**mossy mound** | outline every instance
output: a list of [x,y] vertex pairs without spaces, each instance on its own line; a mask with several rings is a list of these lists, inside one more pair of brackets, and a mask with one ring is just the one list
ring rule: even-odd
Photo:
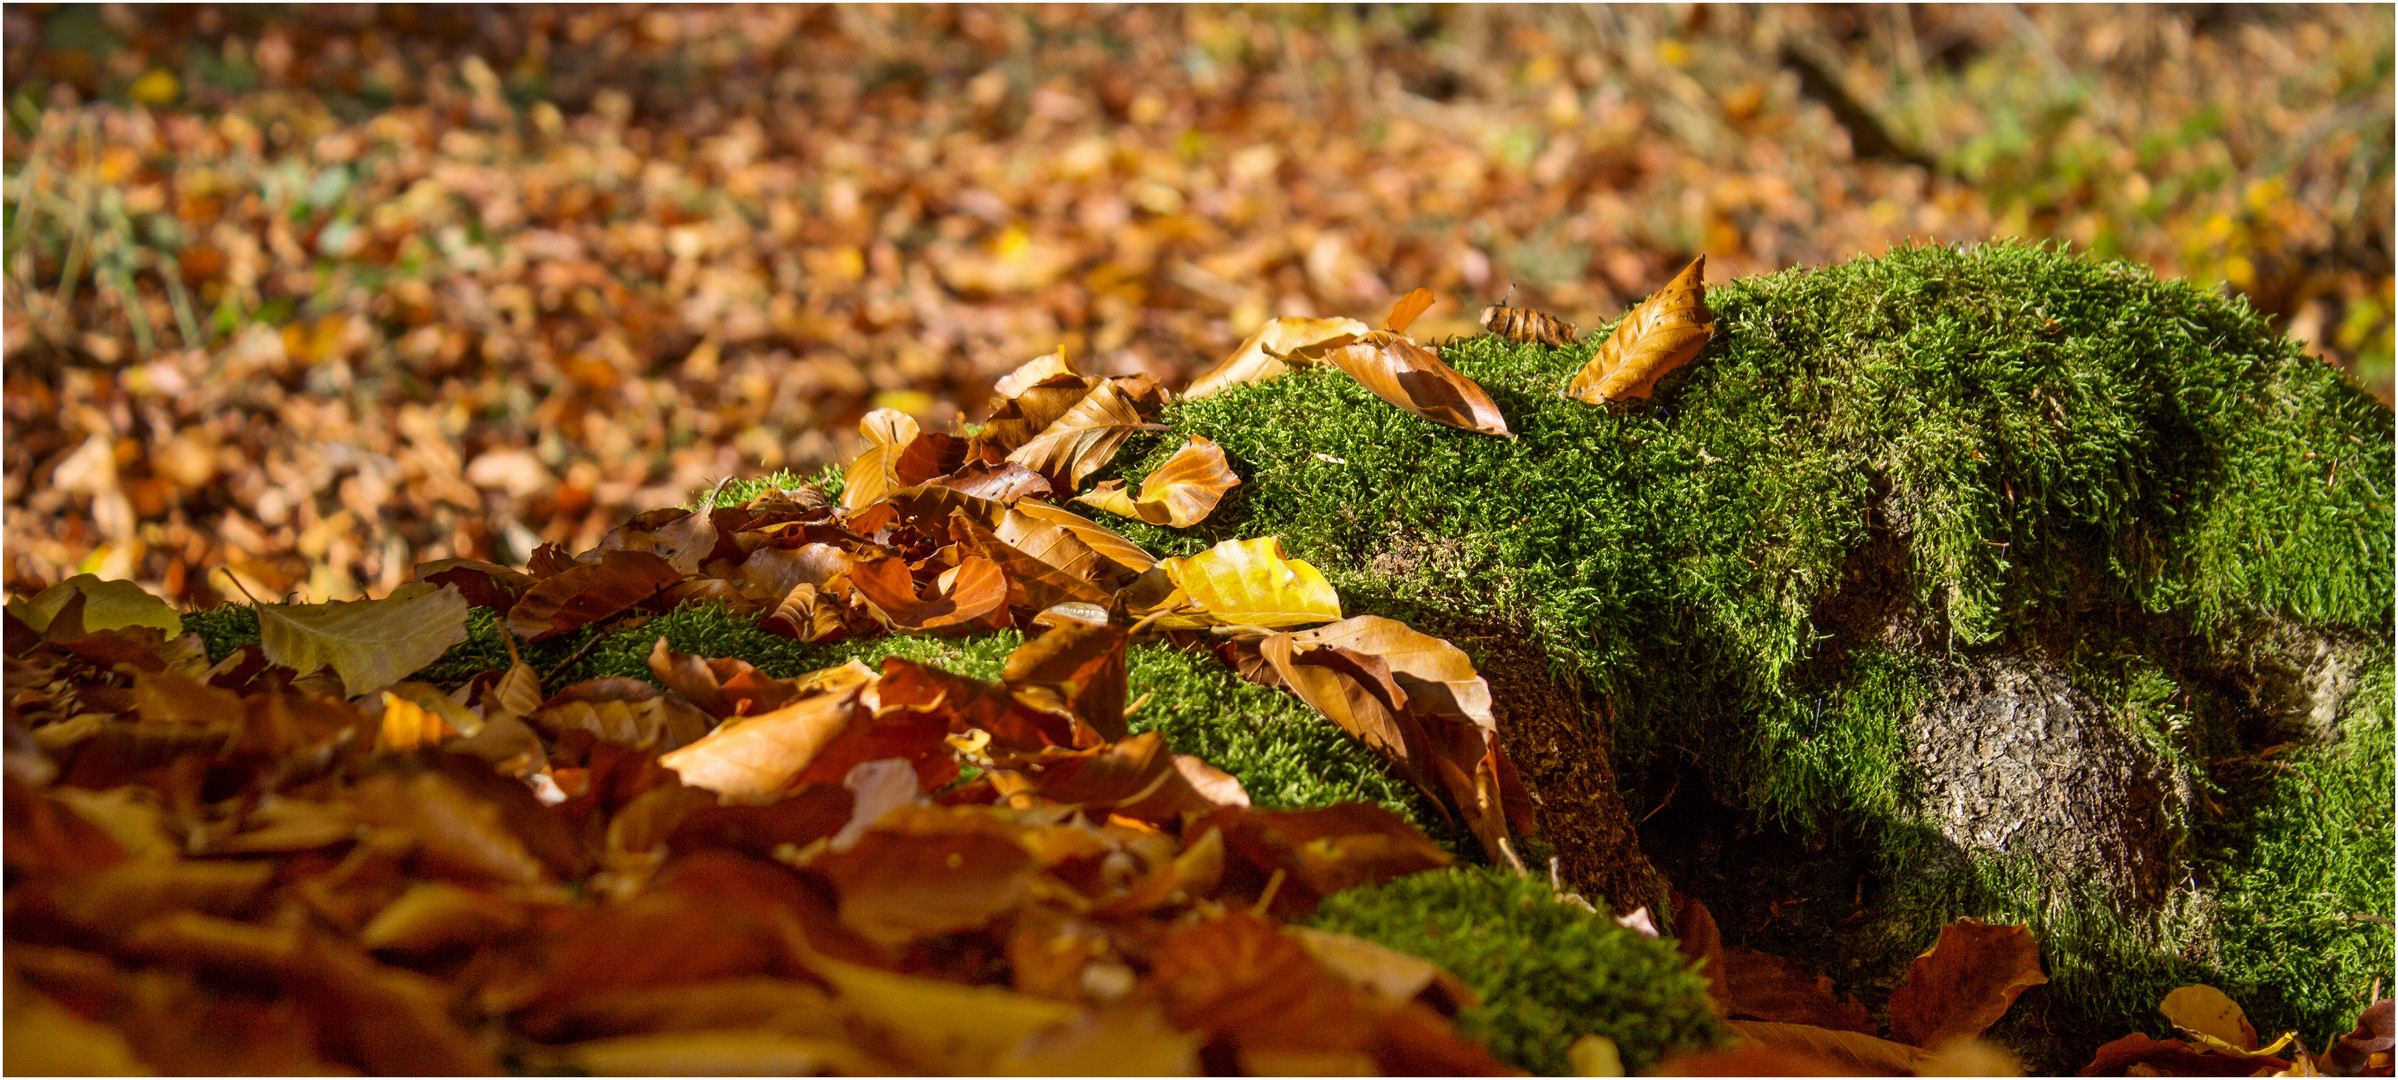
[[[1618,415],[1558,396],[1609,328],[1563,350],[1480,337],[1443,344],[1442,357],[1491,392],[1519,440],[1449,430],[1387,406],[1337,371],[1311,369],[1170,408],[1167,434],[1135,440],[1105,476],[1143,477],[1191,433],[1215,439],[1244,480],[1210,520],[1187,532],[1106,519],[1158,554],[1189,554],[1223,539],[1269,535],[1328,573],[1348,612],[1390,615],[1464,646],[1494,684],[1503,727],[1570,884],[1623,910],[1660,903],[1666,881],[1710,904],[1729,942],[1792,956],[1877,1008],[1939,926],[1959,916],[2033,924],[2052,983],[2029,992],[1996,1031],[2041,1071],[2073,1071],[2096,1043],[2134,1029],[2166,1035],[2153,1004],[2176,984],[2207,981],[2241,1001],[2261,1029],[2300,1028],[2312,1046],[2348,1026],[2368,984],[2392,970],[2392,440],[2391,413],[2271,332],[2241,301],[2044,249],[1915,247],[1822,270],[1786,272],[1711,288],[1715,340],[1649,404]],[[1288,696],[1246,684],[1208,657],[1153,643],[1131,653],[1132,724],[1229,770],[1266,807],[1365,799],[1391,807],[1461,854],[1472,846],[1402,782]],[[597,674],[639,675],[659,634],[679,651],[744,658],[777,675],[898,653],[989,678],[1017,639],[888,638],[827,648],[797,645],[713,609],[689,608],[634,626],[569,635],[527,650],[552,687]],[[420,678],[455,682],[505,659],[497,620],[477,611],[470,639]],[[254,615],[234,607],[191,617],[217,654],[256,630]]]
[[1597,1034],[1615,1042],[1626,1072],[1640,1072],[1674,1049],[1702,1049],[1725,1034],[1708,1004],[1706,984],[1670,945],[1562,900],[1545,881],[1484,867],[1427,872],[1333,895],[1309,921],[1312,926],[1358,936],[1436,962],[1468,984],[1483,1000],[1459,1013],[1460,1027],[1504,1061],[1540,1075],[1573,1075],[1566,1052],[1581,1036]]
[[[2392,964],[2390,819],[2391,415],[2332,369],[2301,354],[2239,300],[2034,246],[1914,247],[1840,266],[1740,280],[1709,290],[1719,329],[1703,355],[1649,404],[1618,415],[1558,396],[1608,328],[1565,350],[1480,337],[1445,344],[1442,357],[1491,392],[1520,439],[1455,432],[1389,407],[1337,372],[1315,368],[1172,408],[1169,433],[1129,447],[1115,474],[1139,478],[1193,433],[1220,443],[1245,482],[1203,526],[1183,533],[1109,519],[1152,550],[1182,555],[1224,538],[1272,534],[1327,573],[1348,605],[1447,635],[1490,663],[1524,640],[1605,737],[1632,814],[1652,815],[1641,842],[1674,881],[1714,905],[1730,939],[1799,956],[1876,1003],[1940,923],[1959,915],[2031,922],[2044,941],[2058,1026],[2154,1029],[2154,1001],[2178,981],[2209,981],[2242,998],[2260,1025],[2301,1027],[2311,1040],[2350,1020],[2355,996]],[[1699,849],[1742,853],[1739,871],[1693,864]]]

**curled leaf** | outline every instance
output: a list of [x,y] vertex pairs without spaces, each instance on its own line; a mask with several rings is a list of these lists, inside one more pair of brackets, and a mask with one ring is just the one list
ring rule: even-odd
[[1124,380],[1111,380],[1089,390],[1075,405],[1042,430],[1008,453],[1006,459],[1042,475],[1057,492],[1077,489],[1085,477],[1103,467],[1130,435],[1137,431],[1162,430],[1161,426],[1146,422],[1134,398],[1127,391]]
[[341,678],[346,695],[355,696],[388,686],[439,658],[452,646],[466,640],[467,603],[455,587],[418,582],[400,586],[383,599],[321,604],[261,604],[256,607],[260,622],[260,644],[268,660],[305,674],[330,665]]
[[884,408],[871,411],[860,421],[859,432],[870,444],[846,467],[841,501],[843,509],[855,511],[875,502],[888,492],[909,485],[898,480],[896,467],[901,457],[922,431],[913,417],[894,409]]
[[1175,528],[1187,528],[1207,518],[1227,491],[1241,482],[1231,470],[1220,447],[1206,437],[1192,436],[1172,457],[1142,480],[1138,496],[1127,493],[1121,480],[1109,480],[1074,500],[1126,517]]
[[1296,317],[1279,317],[1268,320],[1226,359],[1195,378],[1181,396],[1186,400],[1208,396],[1239,383],[1270,381],[1286,373],[1291,362],[1315,362],[1325,350],[1347,343],[1368,332],[1368,327],[1358,320],[1345,318],[1319,319]]
[[1382,400],[1409,412],[1441,424],[1475,432],[1513,438],[1506,420],[1490,397],[1477,383],[1443,363],[1433,350],[1404,335],[1390,331],[1373,331],[1346,345],[1330,351],[1328,359]]
[[1565,396],[1591,404],[1616,405],[1651,397],[1660,378],[1693,361],[1713,334],[1712,316],[1705,304],[1703,283],[1705,256],[1701,255],[1665,286],[1627,314],[1588,363],[1573,377]]
[[1008,590],[1006,576],[992,560],[969,555],[935,584],[931,598],[921,596],[904,560],[889,557],[864,559],[854,562],[849,576],[851,583],[891,627],[910,631],[970,625],[1004,616]]
[[1291,627],[1340,619],[1339,598],[1330,584],[1311,564],[1284,556],[1278,537],[1226,541],[1190,557],[1170,559],[1158,564],[1176,593],[1156,625],[1168,628],[1222,626]]
[[[1073,512],[1045,502],[1028,500],[1010,507],[1016,512],[994,527],[1000,538],[1051,564],[1075,572],[1080,572],[1076,566],[1054,558],[1031,539],[1033,523],[1047,524],[1062,529],[1101,558],[1134,573],[1146,571],[1157,563],[1156,559],[1137,545],[1111,530]],[[1031,520],[1019,523],[1016,514]]]

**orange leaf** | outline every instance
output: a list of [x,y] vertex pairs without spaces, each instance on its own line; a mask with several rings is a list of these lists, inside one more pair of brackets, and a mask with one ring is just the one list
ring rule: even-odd
[[1348,343],[1368,332],[1368,326],[1357,320],[1344,318],[1322,319],[1279,317],[1270,319],[1241,344],[1227,359],[1195,378],[1181,396],[1186,400],[1209,396],[1235,384],[1268,381],[1287,373],[1291,362],[1309,363],[1319,361],[1326,350]]
[[1119,515],[1175,528],[1187,528],[1207,518],[1226,492],[1241,482],[1230,469],[1221,448],[1204,437],[1192,436],[1166,463],[1143,479],[1138,497],[1127,493],[1121,480],[1104,481],[1091,492],[1073,499]]
[[1031,523],[1047,524],[1064,530],[1098,556],[1134,573],[1143,572],[1157,564],[1157,560],[1143,549],[1120,535],[1084,517],[1049,503],[1028,499],[1009,508],[1031,522],[1019,522],[1016,515],[1010,515],[994,526],[1000,538],[1051,564],[1076,573],[1082,572],[1070,561],[1061,561],[1032,540]]
[[690,744],[658,758],[659,764],[678,773],[684,784],[714,791],[727,798],[751,801],[769,799],[786,789],[817,758],[818,754],[851,724],[856,693],[856,687],[805,697],[764,714],[718,728]]
[[1658,379],[1694,360],[1713,334],[1712,316],[1705,304],[1703,283],[1705,256],[1701,255],[1662,289],[1634,308],[1617,326],[1590,361],[1573,377],[1565,396],[1591,404],[1619,405],[1653,396]]
[[1403,334],[1409,325],[1435,302],[1434,294],[1426,287],[1417,287],[1395,301],[1382,325],[1383,330],[1396,334]]
[[1126,701],[1126,631],[1119,627],[1068,622],[1024,642],[1007,657],[1002,680],[1010,686],[1041,685],[1055,689],[1068,706],[1103,739],[1114,740],[1125,738],[1124,709]]
[[440,717],[414,702],[386,691],[380,734],[381,747],[389,751],[404,752],[427,746],[435,746],[459,734]]
[[849,581],[892,628],[912,631],[990,622],[995,615],[1003,619],[1008,590],[1007,579],[996,563],[978,556],[967,556],[955,567],[947,582],[936,582],[934,594],[929,600],[921,596],[904,560],[892,557],[861,559],[853,563]]
[[1126,392],[1126,380],[1111,380],[1088,391],[1076,404],[1042,430],[1008,453],[1005,460],[1020,464],[1042,475],[1056,492],[1077,489],[1084,478],[1103,467],[1127,438],[1136,431],[1162,430],[1161,426],[1145,421],[1133,397]]
[[[998,565],[1007,576],[1009,604],[1036,612],[1068,600],[1105,606],[1110,594],[1084,576],[1098,568],[1098,556],[1062,528],[1037,522],[1011,510],[1003,528],[1012,520],[1018,527],[1012,530],[1025,544],[1021,547],[1006,540],[961,510],[951,516],[950,533],[970,550]],[[1050,558],[1058,558],[1064,565],[1052,564]],[[1040,556],[1026,548],[1037,548]]]
[[1898,1040],[1927,1048],[1980,1034],[1998,1020],[2022,991],[2048,981],[2040,967],[2037,943],[2026,925],[1989,925],[1966,916],[1943,928],[1935,945],[1912,962],[1904,982],[1889,998],[1892,1034]]
[[1388,331],[1375,331],[1328,353],[1328,359],[1381,399],[1408,412],[1445,425],[1481,433],[1513,438],[1505,418],[1485,391],[1477,383],[1444,364],[1433,350],[1404,335]]
[[841,504],[845,510],[856,511],[876,501],[889,491],[908,486],[897,479],[895,467],[900,457],[922,431],[913,417],[894,409],[884,408],[871,411],[860,421],[859,432],[870,443],[846,468]]
[[978,928],[1022,903],[1035,867],[1030,853],[1002,837],[965,831],[925,834],[870,830],[848,851],[826,853],[808,866],[831,880],[839,897],[840,921],[865,937],[889,946],[903,945],[925,936]]
[[1483,309],[1478,322],[1493,333],[1518,343],[1538,343],[1558,347],[1568,347],[1574,344],[1580,333],[1574,324],[1537,310],[1493,305]]

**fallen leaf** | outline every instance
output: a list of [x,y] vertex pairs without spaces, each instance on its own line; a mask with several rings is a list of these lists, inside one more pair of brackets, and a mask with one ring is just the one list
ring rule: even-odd
[[889,1050],[925,1071],[957,1075],[991,1075],[1000,1060],[1037,1034],[1073,1023],[1084,1011],[1078,1006],[991,987],[966,986],[946,981],[890,973],[821,956],[809,957],[808,967],[834,988],[837,1004],[858,1021],[878,1031]]
[[1301,651],[1327,647],[1345,649],[1381,660],[1398,686],[1405,689],[1409,703],[1420,712],[1461,717],[1486,725],[1495,723],[1489,686],[1463,651],[1446,640],[1419,632],[1399,621],[1376,615],[1363,615],[1293,634],[1293,644]]
[[1039,474],[1012,461],[969,461],[952,473],[926,482],[931,485],[949,488],[967,494],[1004,503],[1012,503],[1021,499],[1052,496],[1053,490],[1048,480]]
[[385,598],[323,604],[261,604],[256,607],[260,625],[260,645],[269,661],[305,674],[330,665],[340,677],[345,693],[353,697],[383,688],[424,667],[467,638],[468,605],[456,588],[419,582],[401,585]]
[[1488,394],[1477,383],[1444,364],[1433,350],[1400,333],[1373,330],[1351,343],[1330,351],[1328,359],[1382,400],[1414,414],[1444,425],[1480,433],[1513,438],[1506,420]]
[[856,688],[803,697],[774,710],[713,731],[689,745],[659,757],[659,764],[679,774],[684,784],[717,792],[730,800],[766,800],[786,789],[815,759],[819,752],[851,723]]
[[1318,319],[1286,316],[1269,319],[1222,362],[1195,377],[1181,396],[1186,400],[1209,396],[1235,384],[1268,381],[1287,373],[1290,362],[1319,362],[1323,353],[1367,334],[1369,328],[1358,320],[1346,318]]
[[602,742],[625,747],[649,747],[663,753],[687,745],[710,731],[710,716],[677,696],[669,696],[645,681],[622,677],[601,677],[570,685],[542,704],[527,720],[533,727],[554,738],[572,730],[586,730]]
[[1180,1028],[1209,1033],[1242,1049],[1326,1052],[1363,1051],[1374,1038],[1378,1017],[1362,1003],[1359,990],[1318,963],[1303,944],[1270,921],[1238,911],[1176,931],[1158,947],[1151,979],[1170,1019]]
[[796,695],[789,686],[767,677],[754,666],[736,658],[707,659],[673,652],[664,636],[658,638],[648,659],[648,667],[659,682],[717,718],[760,713],[779,707]]
[[[1181,757],[1170,752],[1159,732],[1146,732],[1051,763],[1036,777],[1028,777],[1030,790],[1051,801],[1108,811],[1151,822],[1170,822],[1185,813],[1204,813],[1226,805],[1247,806],[1249,801],[1236,782],[1213,784],[1226,802],[1202,793],[1192,782]],[[1231,779],[1223,774],[1198,773],[1207,780]]]
[[2257,1047],[2259,1037],[2241,1007],[2221,991],[2213,987],[2201,984],[2183,986],[2167,993],[2158,1008],[2175,1027],[2240,1051],[2254,1051]]
[[422,747],[436,746],[459,734],[441,716],[408,699],[386,692],[378,746],[383,750],[393,752],[407,752]]
[[1062,348],[1027,361],[994,382],[994,392],[1000,399],[1011,399],[1017,397],[1033,386],[1056,376],[1078,374]]
[[1731,948],[1722,953],[1731,1016],[1782,1023],[1803,1024],[1872,1035],[1878,1032],[1866,1007],[1852,996],[1835,995],[1830,977],[1807,974],[1782,957],[1744,948]]
[[618,550],[605,553],[599,563],[568,568],[533,585],[508,613],[509,630],[529,641],[538,641],[613,617],[657,595],[660,590],[684,577],[665,560],[652,553]]
[[1582,1077],[1616,1077],[1625,1075],[1618,1045],[1612,1039],[1591,1033],[1578,1039],[1567,1049],[1567,1061],[1574,1075]]
[[1703,283],[1705,258],[1702,254],[1665,286],[1626,315],[1588,363],[1573,377],[1565,395],[1590,404],[1618,406],[1653,395],[1658,380],[1694,360],[1713,334],[1712,316],[1705,304]]
[[1736,1032],[1775,1050],[1797,1053],[1832,1062],[1868,1075],[1914,1075],[1929,1056],[1924,1049],[1858,1032],[1833,1030],[1809,1025],[1749,1020],[1734,1020],[1727,1022]]
[[1006,461],[1017,463],[1043,476],[1057,492],[1077,490],[1085,477],[1105,466],[1128,437],[1138,431],[1163,430],[1162,426],[1146,422],[1133,399],[1122,386],[1123,380],[1110,380],[1089,390],[1073,407],[1006,455]]
[[171,605],[129,580],[103,580],[94,574],[77,574],[46,589],[29,599],[10,599],[5,608],[37,633],[47,629],[52,619],[74,594],[83,597],[81,627],[88,634],[134,626],[156,627],[170,638],[182,634],[182,618]]
[[1190,557],[1165,560],[1158,565],[1179,595],[1156,624],[1169,630],[1219,626],[1291,627],[1336,620],[1341,617],[1338,596],[1320,572],[1304,561],[1284,557],[1278,537],[1263,537],[1246,540],[1228,540]]
[[1062,558],[1046,549],[1050,545],[1034,526],[1045,525],[1061,529],[1098,557],[1135,574],[1148,570],[1158,561],[1143,549],[1120,535],[1084,517],[1049,503],[1030,500],[1010,506],[1011,513],[993,528],[1000,538],[1043,561],[1094,580],[1099,580],[1096,567],[1086,574],[1080,567],[1078,559],[1069,556]]
[[807,865],[834,883],[842,922],[871,940],[889,946],[902,946],[923,937],[980,927],[1023,901],[1035,868],[1031,854],[1005,839],[981,833],[899,834],[869,828],[851,849],[824,854]]
[[1942,930],[1935,944],[1910,965],[1905,981],[1890,995],[1889,1006],[1893,1038],[1925,1048],[1980,1034],[1998,1020],[2023,990],[2048,982],[2041,970],[2037,945],[2027,925],[1989,925],[1963,916]]
[[1436,298],[1429,288],[1419,286],[1395,301],[1380,329],[1392,333],[1403,333],[1416,319],[1433,305]]
[[2320,1056],[2326,1070],[2336,1075],[2352,1075],[2361,1071],[2375,1055],[2383,1055],[2385,1063],[2394,1046],[2394,1035],[2398,1035],[2398,1016],[2394,1016],[2393,999],[2381,997],[2361,1012],[2353,1029],[2339,1038]]
[[859,431],[869,444],[846,468],[841,504],[844,509],[855,512],[880,499],[889,492],[909,485],[898,480],[896,467],[901,457],[922,432],[914,418],[898,410],[885,408],[871,411],[859,423]]
[[893,1067],[845,1041],[833,1038],[750,1030],[711,1030],[630,1035],[575,1044],[559,1049],[559,1055],[581,1075],[602,1076],[712,1075],[744,1076],[889,1075]]
[[1574,345],[1579,337],[1579,329],[1572,323],[1538,310],[1505,306],[1501,304],[1486,307],[1479,316],[1479,324],[1495,334],[1519,343],[1537,343],[1562,348]]
[[386,771],[356,786],[354,800],[361,819],[369,824],[406,830],[418,839],[417,862],[427,873],[469,881],[532,885],[548,882],[552,875],[507,825],[500,808],[438,773],[422,772],[406,777]]
[[1011,454],[1079,406],[1094,389],[1107,383],[1104,379],[1077,374],[1068,368],[1032,383],[998,401],[981,430],[974,436],[971,456],[980,460],[1013,459]]
[[1128,494],[1121,480],[1104,481],[1087,494],[1076,496],[1074,500],[1126,517],[1175,528],[1187,528],[1207,518],[1227,491],[1241,482],[1230,469],[1221,448],[1204,437],[1192,436],[1170,459],[1143,479],[1138,496]]
[[534,576],[521,571],[480,560],[453,558],[416,565],[412,575],[413,580],[437,585],[448,584],[457,587],[471,605],[501,611],[507,611],[535,581]]
[[2174,1039],[2157,1040],[2138,1032],[2099,1046],[2091,1062],[2076,1073],[2081,1076],[2130,1075],[2133,1069],[2141,1070],[2138,1075],[2161,1076],[2239,1076],[2270,1075],[2289,1067],[2291,1063],[2274,1057],[2255,1057],[2222,1053]]
[[1111,595],[1091,579],[1102,567],[1098,555],[1066,530],[1009,510],[1002,526],[1023,544],[1012,543],[961,510],[951,517],[950,535],[987,560],[993,562],[1005,573],[1008,605],[1037,612],[1066,601],[1105,606]]
[[1077,716],[1104,740],[1113,741],[1127,737],[1123,713],[1127,697],[1126,646],[1129,636],[1123,628],[1070,622],[1048,630],[1016,647],[1006,659],[1002,678],[1009,686],[1040,685],[1052,687]]
[[996,563],[978,556],[967,556],[946,576],[947,582],[935,582],[931,597],[922,595],[904,560],[892,557],[855,559],[848,576],[851,584],[891,628],[907,631],[918,631],[950,626],[978,626],[993,630],[1004,620],[1009,581]]
[[356,935],[359,946],[369,949],[424,950],[457,943],[478,943],[497,938],[525,926],[528,919],[521,905],[503,897],[441,881],[420,881],[383,909]]
[[1688,966],[1708,980],[1710,1001],[1719,1016],[1727,1013],[1730,994],[1724,970],[1724,949],[1719,928],[1706,906],[1695,898],[1675,892],[1672,898],[1674,909],[1673,925],[1676,931],[1676,947]]

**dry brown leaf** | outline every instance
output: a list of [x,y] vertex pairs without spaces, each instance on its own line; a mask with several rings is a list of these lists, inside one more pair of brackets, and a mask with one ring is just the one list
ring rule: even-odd
[[446,740],[456,737],[459,733],[439,715],[408,699],[386,692],[378,746],[382,751],[407,752],[422,747],[437,746]]
[[1579,329],[1572,323],[1538,310],[1510,307],[1502,305],[1487,306],[1480,315],[1478,323],[1494,334],[1521,343],[1538,343],[1560,348],[1573,346],[1579,335]]
[[1001,399],[1014,399],[1035,385],[1060,375],[1074,375],[1078,374],[1062,348],[1037,357],[1020,365],[994,382],[993,393]]
[[1380,329],[1395,334],[1403,334],[1414,321],[1434,304],[1436,298],[1430,289],[1419,286],[1395,301]]
[[357,934],[358,945],[368,949],[424,950],[457,943],[477,943],[497,938],[525,926],[528,917],[520,904],[503,897],[441,881],[420,881],[383,909]]
[[1565,392],[1568,397],[1591,404],[1619,406],[1652,396],[1659,379],[1694,360],[1713,334],[1712,316],[1705,304],[1703,283],[1705,258],[1702,254],[1665,286],[1626,315],[1588,363],[1575,376]]
[[1227,540],[1191,557],[1166,560],[1158,565],[1176,592],[1155,625],[1171,629],[1217,626],[1292,627],[1340,619],[1339,598],[1329,583],[1311,564],[1284,556],[1278,537],[1263,537],[1246,540]]
[[[1099,557],[1135,574],[1149,570],[1158,561],[1143,549],[1120,535],[1084,517],[1049,503],[1028,499],[1009,508],[1013,512],[994,527],[1000,538],[1049,564],[1073,573],[1084,574],[1077,560],[1051,552],[1034,528],[1036,524],[1058,527]],[[1095,567],[1088,575],[1097,581]]]
[[869,828],[851,849],[824,854],[807,865],[830,880],[838,896],[841,922],[869,939],[888,946],[903,946],[925,936],[974,929],[1022,903],[1036,868],[1032,856],[1016,844],[996,836],[963,831],[928,834],[902,834]]
[[1388,331],[1374,331],[1329,352],[1328,359],[1382,400],[1409,412],[1441,424],[1480,433],[1513,438],[1506,420],[1490,397],[1477,383],[1444,364],[1433,350],[1404,335]]
[[910,486],[897,478],[897,464],[921,433],[921,428],[913,418],[895,409],[884,408],[871,411],[860,421],[859,431],[869,444],[846,468],[841,504],[844,509],[855,512],[880,499],[890,491]]
[[816,758],[818,754],[851,724],[857,688],[803,697],[770,712],[718,728],[689,745],[659,757],[659,764],[677,773],[686,785],[712,790],[729,799],[757,801],[770,799],[785,790]]
[[1852,996],[1835,995],[1830,977],[1807,974],[1782,957],[1744,948],[1723,949],[1722,963],[1729,996],[1728,1005],[1731,1015],[1748,1019],[1809,1025],[1868,1034],[1878,1032],[1866,1007]]
[[653,647],[647,663],[659,682],[717,718],[762,713],[780,706],[797,695],[789,685],[766,676],[754,666],[736,658],[705,659],[673,652],[662,635]]
[[848,577],[850,583],[888,625],[898,630],[917,631],[956,625],[995,629],[1004,624],[1009,582],[997,564],[979,556],[966,556],[934,586],[931,598],[922,595],[904,560],[894,557],[863,558],[853,561]]
[[1134,398],[1127,393],[1126,380],[1114,379],[1090,389],[1072,408],[1008,453],[1006,459],[1042,475],[1056,492],[1076,491],[1085,477],[1105,466],[1128,437],[1136,431],[1162,430],[1162,426],[1147,422]]
[[1008,461],[994,462],[970,460],[950,474],[926,482],[930,485],[948,488],[970,495],[1003,503],[1012,503],[1022,499],[1052,496],[1053,490],[1047,479],[1017,463]]
[[388,686],[439,658],[453,646],[465,640],[468,605],[456,588],[419,582],[402,585],[382,599],[321,604],[257,604],[261,647],[269,661],[305,674],[330,665],[340,677],[346,694],[354,697]]
[[1832,1062],[1868,1075],[1914,1075],[1929,1057],[1925,1049],[1852,1031],[1840,1031],[1808,1025],[1747,1020],[1728,1021],[1733,1030],[1772,1049],[1802,1054]]
[[1963,916],[1942,930],[1934,946],[1911,963],[1904,983],[1893,992],[1889,1001],[1892,1034],[1900,1041],[1927,1048],[1980,1034],[1998,1020],[2025,989],[2048,982],[2040,967],[2038,945],[2027,925],[1991,925]]
[[171,638],[182,633],[182,619],[170,604],[141,588],[135,581],[104,580],[88,572],[70,577],[28,599],[9,599],[5,608],[37,633],[46,629],[52,619],[67,602],[71,594],[80,593],[84,599],[81,625],[86,632],[96,632],[132,626],[153,626]]
[[973,439],[973,456],[980,460],[1004,459],[1070,412],[1107,379],[1075,373],[1068,369],[1023,386],[1018,392],[998,400],[984,426]]
[[1729,987],[1724,972],[1723,948],[1720,929],[1705,905],[1695,898],[1676,892],[1672,897],[1676,947],[1688,966],[1708,980],[1710,1002],[1719,1017],[1728,1013]]
[[[1027,546],[1042,551],[1040,556],[1002,538],[962,511],[952,515],[950,535],[1003,570],[1007,581],[1007,604],[1020,609],[1038,611],[1065,601],[1105,605],[1111,595],[1087,577],[1099,568],[1099,556],[1065,530],[1010,511],[1008,520],[1001,523]],[[1064,565],[1053,564],[1048,558],[1058,558]]]
[[612,617],[656,596],[663,589],[684,577],[661,557],[647,552],[618,550],[605,553],[599,563],[568,568],[533,585],[508,613],[509,629],[529,641],[537,641]]
[[1126,703],[1126,630],[1115,626],[1067,623],[1032,637],[1012,651],[1006,659],[1002,679],[1009,686],[1039,685],[1052,688],[1073,712],[1105,741],[1125,738],[1124,710]]
[[1192,436],[1170,459],[1143,479],[1137,497],[1126,492],[1123,480],[1109,480],[1073,500],[1126,517],[1175,528],[1187,528],[1207,518],[1227,491],[1241,482],[1231,470],[1220,447],[1204,437]]
[[646,681],[623,677],[601,677],[570,685],[540,706],[528,719],[530,725],[555,739],[571,729],[589,731],[603,743],[625,747],[650,747],[659,752],[672,750],[698,739],[710,729],[711,717],[678,696],[664,694]]
[[381,773],[358,785],[353,798],[361,819],[370,824],[406,830],[418,839],[417,863],[429,874],[477,882],[535,885],[550,881],[551,873],[508,826],[499,807],[438,773],[425,772],[404,778],[396,773]]
[[1343,345],[1367,333],[1369,328],[1359,320],[1345,318],[1317,319],[1285,316],[1269,319],[1221,363],[1194,378],[1182,395],[1185,400],[1209,396],[1235,384],[1268,381],[1287,373],[1290,363],[1318,362],[1326,350]]
[[1495,725],[1490,689],[1464,652],[1446,640],[1419,632],[1398,621],[1380,616],[1364,615],[1293,634],[1294,644],[1301,651],[1324,647],[1342,648],[1377,658],[1386,665],[1393,680],[1406,691],[1409,704],[1421,713],[1463,717],[1485,726]]

